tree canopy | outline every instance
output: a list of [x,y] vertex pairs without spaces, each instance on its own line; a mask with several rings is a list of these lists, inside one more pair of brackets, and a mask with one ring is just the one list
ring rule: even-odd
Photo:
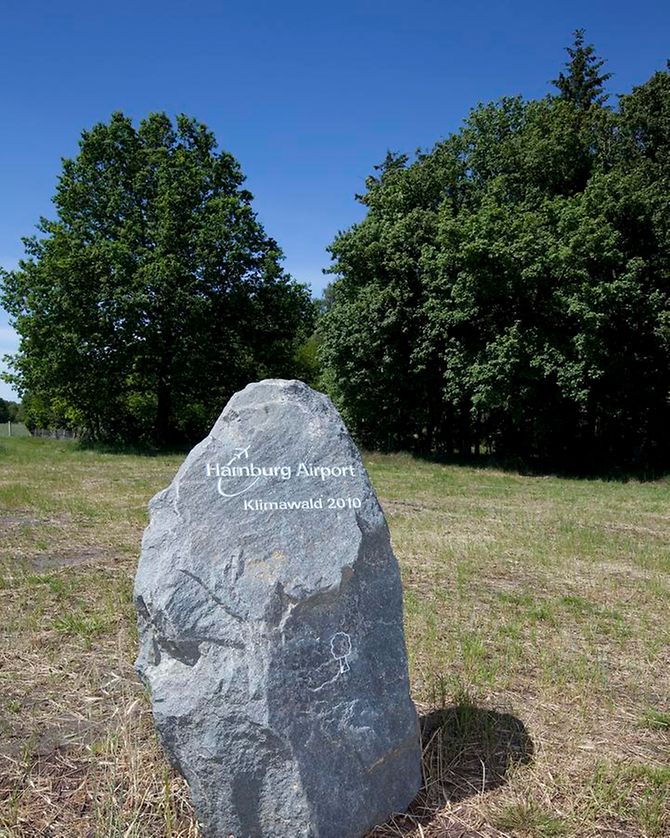
[[461,130],[411,160],[391,153],[368,181],[360,199],[368,210],[365,219],[337,236],[330,248],[336,278],[330,290],[330,304],[319,325],[324,382],[364,445],[449,453],[486,449],[499,455],[576,466],[628,466],[669,461],[668,426],[670,419],[670,291],[669,174],[670,74],[662,71],[621,99],[617,109],[607,107],[601,61],[578,30],[566,70],[557,80],[558,94],[529,102],[515,96],[474,108]]
[[597,58],[592,44],[584,45],[585,33],[583,29],[579,29],[574,32],[574,46],[566,48],[571,60],[566,64],[566,72],[560,72],[558,78],[553,82],[560,92],[561,97],[572,102],[580,108],[587,108],[594,104],[600,105],[605,103],[608,97],[604,88],[606,83],[613,75],[608,72],[604,73],[600,72],[605,63],[604,59]]
[[281,268],[282,251],[257,220],[240,166],[230,153],[218,150],[213,133],[195,120],[179,115],[175,124],[163,113],[152,114],[136,128],[128,117],[116,112],[110,120],[82,133],[77,157],[64,160],[54,199],[56,218],[40,220],[40,235],[25,240],[27,255],[16,271],[3,275],[1,299],[20,336],[19,352],[11,360],[10,380],[23,396],[29,423],[40,425],[71,425],[96,438],[166,442],[198,438],[207,430],[231,393],[255,378],[292,374],[296,350],[312,329],[313,308],[307,288],[294,282]]

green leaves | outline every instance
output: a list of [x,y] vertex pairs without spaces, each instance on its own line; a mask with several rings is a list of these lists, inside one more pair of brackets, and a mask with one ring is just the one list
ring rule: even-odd
[[27,242],[27,259],[3,283],[2,298],[21,338],[19,353],[13,362],[15,384],[28,396],[35,424],[75,424],[91,436],[164,443],[201,437],[233,391],[259,376],[291,374],[294,350],[311,330],[312,308],[308,292],[285,275],[280,267],[281,251],[256,220],[240,167],[230,154],[218,151],[213,134],[203,125],[181,114],[174,125],[165,114],[152,114],[135,128],[129,118],[117,112],[109,121],[82,133],[78,157],[64,162],[54,201],[58,218],[40,222],[41,238]]
[[620,112],[604,107],[602,65],[580,35],[560,95],[526,103],[518,97],[476,107],[460,131],[411,162],[400,156],[388,157],[368,186],[366,219],[338,236],[330,248],[338,278],[332,286],[332,302],[320,324],[322,360],[326,384],[367,446],[469,453],[481,445],[498,454],[574,466],[642,463],[670,456],[664,425],[669,420],[670,362],[668,351],[670,224],[667,161],[670,75],[661,73],[623,99]]
[[557,79],[553,82],[560,92],[561,97],[573,103],[580,109],[585,109],[593,105],[604,105],[608,96],[604,92],[604,84],[612,77],[612,73],[600,73],[605,61],[596,57],[593,45],[584,45],[585,34],[583,29],[577,29],[574,33],[574,46],[566,48],[571,60],[566,65],[566,73],[561,72]]

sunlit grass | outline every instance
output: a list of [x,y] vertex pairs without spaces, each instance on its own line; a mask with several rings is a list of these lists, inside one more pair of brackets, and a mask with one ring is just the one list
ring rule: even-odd
[[[589,838],[606,834],[659,838],[670,835],[669,713],[670,677],[670,484],[531,477],[489,469],[438,465],[407,456],[370,454],[364,458],[388,519],[404,582],[406,631],[413,696],[431,727],[425,728],[429,807],[405,835],[438,838],[452,822],[466,826],[473,834]],[[183,457],[177,455],[150,457],[82,449],[72,442],[11,438],[0,443],[0,837],[19,838],[41,834],[147,838],[196,836],[183,783],[166,768],[152,733],[147,702],[132,670],[136,638],[131,592],[148,499],[171,480]],[[399,835],[395,825],[375,835]]]

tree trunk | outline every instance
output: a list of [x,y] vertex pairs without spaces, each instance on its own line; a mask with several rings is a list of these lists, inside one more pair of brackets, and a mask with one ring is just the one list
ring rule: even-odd
[[157,395],[157,406],[154,433],[156,443],[161,446],[166,446],[174,441],[174,433],[171,389],[166,369],[167,364],[162,364],[158,380]]

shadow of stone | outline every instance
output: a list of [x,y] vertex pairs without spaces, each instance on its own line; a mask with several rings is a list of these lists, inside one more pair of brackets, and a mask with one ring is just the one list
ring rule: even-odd
[[509,771],[513,766],[531,763],[533,755],[533,742],[522,721],[513,715],[478,707],[467,700],[458,704],[424,714],[420,718],[423,755],[424,787],[419,796],[424,798],[424,804],[441,806],[446,802],[457,802],[472,795],[492,790],[503,784]]
[[460,703],[422,714],[420,720],[423,757],[423,787],[405,814],[396,816],[384,826],[378,827],[370,833],[369,838],[415,834],[418,826],[429,829],[426,834],[457,838],[467,838],[482,835],[453,822],[439,812],[449,803],[456,803],[472,796],[493,790],[506,782],[507,774],[514,766],[528,764],[532,761],[534,749],[532,740],[521,720],[512,715],[478,707],[466,697]]

